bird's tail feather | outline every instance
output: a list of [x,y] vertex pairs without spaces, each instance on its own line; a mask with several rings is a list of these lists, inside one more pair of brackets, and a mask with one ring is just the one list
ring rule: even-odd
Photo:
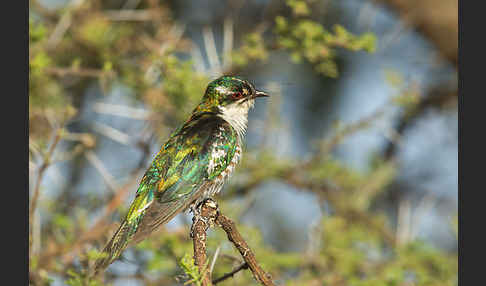
[[122,251],[126,248],[133,233],[131,225],[125,220],[120,226],[111,239],[102,250],[103,256],[97,259],[95,263],[94,275],[97,275],[101,271],[105,269],[114,261],[121,255]]

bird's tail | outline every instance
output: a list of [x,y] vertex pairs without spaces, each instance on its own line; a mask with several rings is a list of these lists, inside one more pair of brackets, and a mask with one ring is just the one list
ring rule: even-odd
[[98,258],[95,263],[94,274],[95,275],[107,268],[109,265],[119,257],[128,244],[133,232],[132,230],[132,226],[125,220],[120,226],[111,239],[106,245],[103,249],[102,253],[103,253],[102,257]]

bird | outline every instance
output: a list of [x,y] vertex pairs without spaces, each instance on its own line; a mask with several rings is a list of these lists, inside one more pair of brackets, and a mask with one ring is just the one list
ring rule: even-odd
[[187,120],[172,133],[167,141],[161,148],[142,177],[134,198],[125,217],[117,230],[102,250],[102,254],[95,262],[94,276],[103,271],[120,256],[123,251],[130,245],[136,244],[145,239],[162,225],[166,223],[179,213],[189,209],[194,213],[198,205],[206,199],[210,199],[222,190],[224,183],[234,170],[242,155],[242,143],[247,127],[249,110],[254,107],[255,99],[259,97],[269,97],[268,93],[256,89],[252,83],[238,76],[224,75],[210,82],[207,87],[200,103],[196,106]]

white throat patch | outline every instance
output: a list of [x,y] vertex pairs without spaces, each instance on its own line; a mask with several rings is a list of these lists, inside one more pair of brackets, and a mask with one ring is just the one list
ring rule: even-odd
[[239,137],[242,138],[246,131],[248,119],[248,113],[249,109],[253,107],[255,100],[253,99],[248,100],[244,103],[240,103],[246,99],[241,99],[241,100],[223,107],[219,107],[221,113],[219,116],[229,123],[236,131]]

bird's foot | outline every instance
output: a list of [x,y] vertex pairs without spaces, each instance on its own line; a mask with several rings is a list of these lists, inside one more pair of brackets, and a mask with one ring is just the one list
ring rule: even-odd
[[219,213],[219,209],[218,205],[215,201],[210,198],[208,198],[197,204],[191,204],[190,208],[193,214],[193,222],[190,233],[190,237],[193,238],[194,236],[195,228],[201,221],[205,227],[205,231],[214,224],[216,218]]

